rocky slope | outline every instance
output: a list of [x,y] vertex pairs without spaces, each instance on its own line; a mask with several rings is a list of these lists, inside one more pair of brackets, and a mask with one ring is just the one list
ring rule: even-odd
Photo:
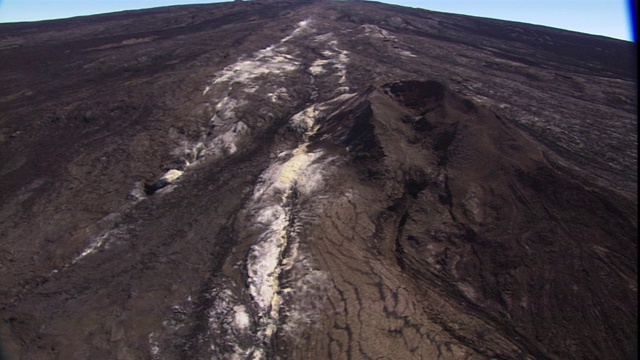
[[637,327],[637,135],[634,44],[543,27],[439,13],[368,2],[250,2],[164,8],[39,23],[0,25],[0,354],[6,359],[265,359],[600,358],[623,359],[633,356]]

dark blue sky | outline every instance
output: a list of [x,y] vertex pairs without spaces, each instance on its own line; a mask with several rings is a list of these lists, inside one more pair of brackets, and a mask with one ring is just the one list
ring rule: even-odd
[[[383,2],[438,11],[478,16],[537,24],[627,40],[632,39],[628,6],[628,1],[622,0],[395,0]],[[51,19],[143,8],[183,4],[221,2],[208,0],[0,0],[0,22],[35,21],[45,19]]]

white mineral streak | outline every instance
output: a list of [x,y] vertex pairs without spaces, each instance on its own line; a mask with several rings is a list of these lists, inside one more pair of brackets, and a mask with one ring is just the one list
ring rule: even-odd
[[[304,135],[304,143],[293,150],[283,152],[262,174],[247,205],[247,221],[261,229],[261,233],[249,250],[246,262],[248,292],[253,302],[251,306],[241,303],[228,286],[221,285],[212,295],[215,299],[207,314],[212,336],[223,336],[211,343],[212,355],[226,359],[264,359],[272,336],[279,327],[294,336],[297,326],[310,326],[316,306],[311,299],[316,298],[320,284],[327,280],[323,272],[314,269],[312,260],[301,250],[297,235],[302,225],[292,222],[290,198],[294,192],[309,195],[322,188],[328,164],[334,158],[328,158],[320,151],[309,151],[308,139],[319,130],[318,120],[326,116],[329,109],[340,102],[348,101],[354,94],[343,94],[328,102],[312,105],[291,118],[290,125]],[[286,87],[267,89],[263,78],[268,75],[277,85],[283,76],[300,68],[301,61],[292,55],[287,42],[296,37],[313,31],[309,19],[299,23],[294,31],[279,42],[255,53],[249,58],[244,58],[220,71],[202,93],[215,99],[215,114],[210,122],[215,132],[208,138],[204,137],[193,143],[184,143],[176,152],[182,155],[187,166],[206,156],[222,157],[236,153],[253,129],[236,117],[245,103],[233,97],[238,91],[261,96],[267,101],[276,102],[290,98]],[[341,92],[348,92],[346,73],[349,53],[338,48],[338,42],[332,34],[326,34],[314,39],[324,44],[323,58],[313,62],[308,71],[315,76],[335,76]],[[282,288],[280,281],[284,271],[295,276],[289,288]],[[220,343],[232,347],[232,353],[221,353]],[[166,173],[167,178],[176,179],[183,173]],[[283,311],[287,311],[287,321],[283,323],[280,318]],[[286,310],[281,307],[286,298],[288,306]]]
[[308,177],[306,171],[313,162],[321,156],[320,152],[311,153],[307,152],[307,143],[299,147],[285,156],[291,156],[286,162],[275,164],[264,173],[261,180],[262,184],[256,188],[252,200],[258,207],[262,206],[256,217],[257,223],[268,225],[266,230],[259,238],[257,243],[251,248],[247,262],[247,267],[249,290],[260,312],[260,329],[258,335],[267,343],[275,331],[279,321],[282,298],[279,280],[281,274],[289,265],[285,264],[284,252],[287,245],[294,246],[291,242],[293,238],[289,232],[292,226],[287,202],[292,191],[297,191],[299,186],[308,182],[318,181],[319,177]]
[[[280,278],[283,271],[293,271],[295,263],[300,255],[290,212],[290,196],[295,190],[308,194],[322,186],[323,163],[318,162],[322,155],[320,151],[310,152],[306,141],[318,128],[315,121],[328,104],[324,104],[312,107],[295,116],[290,123],[299,125],[299,130],[304,136],[306,142],[293,150],[281,153],[275,162],[262,175],[247,206],[249,221],[264,230],[250,249],[246,262],[248,291],[253,301],[251,311],[234,296],[227,286],[222,286],[215,291],[215,302],[208,312],[209,326],[213,335],[221,331],[226,334],[221,341],[235,349],[230,353],[220,354],[221,349],[212,343],[211,352],[226,359],[265,359],[266,349],[279,323],[283,293],[292,293],[294,289],[281,289]],[[185,143],[176,151],[183,156],[187,165],[195,163],[202,157],[212,155],[218,157],[236,153],[251,130],[244,122],[237,120],[237,115],[245,103],[233,97],[239,91],[260,96],[272,103],[290,99],[286,87],[274,88],[263,81],[265,76],[269,76],[272,83],[279,84],[283,76],[300,68],[300,60],[293,56],[287,42],[298,36],[311,32],[310,21],[306,20],[299,23],[294,31],[278,43],[257,52],[250,58],[244,58],[220,71],[203,93],[215,99],[215,114],[210,121],[215,133],[209,138],[204,138],[194,143]],[[340,80],[345,79],[347,53],[337,49],[337,42],[331,41],[329,58],[314,63],[318,68],[311,71],[322,72],[321,67],[325,66],[334,69]],[[307,259],[302,262],[310,274],[319,278],[311,266],[311,262]],[[253,339],[250,346],[246,343],[249,338]],[[296,311],[301,312],[303,307],[298,306]],[[305,317],[300,313],[295,319]],[[294,284],[305,285],[299,280]],[[285,249],[291,248],[285,257]]]
[[280,100],[288,100],[289,96],[285,88],[280,88],[274,92],[267,95],[271,101],[272,102],[277,102]]
[[323,67],[327,64],[329,64],[333,63],[329,60],[323,59],[319,59],[314,61],[312,65],[309,69],[311,73],[315,76],[316,75],[320,75],[326,73],[327,70]]
[[319,106],[317,105],[313,105],[308,107],[304,110],[298,113],[292,117],[290,121],[293,128],[300,132],[305,133],[314,132],[314,122],[320,111]]
[[[286,202],[295,185],[306,182],[305,176],[301,176],[310,164],[322,154],[318,153],[307,153],[307,145],[303,144],[291,153],[289,159],[284,163],[277,163],[266,170],[261,179],[262,184],[256,188],[252,200],[260,209],[256,216],[256,223],[261,224],[269,224],[266,231],[262,234],[250,251],[247,268],[249,279],[249,290],[259,308],[264,312],[277,311],[275,306],[279,301],[277,294],[279,287],[278,279],[281,271],[280,263],[282,259],[282,254],[287,244],[287,228],[290,224]],[[277,320],[277,316],[271,318]]]
[[102,232],[96,236],[90,238],[88,246],[77,256],[72,260],[72,264],[76,264],[77,262],[90,255],[96,252],[100,249],[108,249],[113,241],[120,240],[126,236],[126,227],[117,227],[114,229],[107,230]]
[[418,56],[407,50],[397,48],[398,44],[398,39],[387,31],[375,25],[368,24],[360,26],[364,29],[364,34],[373,38],[381,39],[386,42],[390,42],[397,43],[393,45],[394,50],[399,54],[403,56],[410,57],[416,57]]
[[80,260],[88,255],[93,253],[99,249],[106,241],[110,235],[110,231],[106,231],[90,239],[89,244],[82,252],[82,253],[72,260],[73,265]]
[[233,324],[234,328],[238,329],[239,330],[245,330],[250,324],[250,320],[249,316],[246,311],[246,309],[244,305],[238,305],[233,307],[234,315],[234,319]]
[[349,61],[349,52],[342,50],[338,47],[338,42],[332,33],[315,36],[315,43],[323,43],[329,47],[321,51],[321,53],[324,59],[318,59],[313,62],[309,68],[309,72],[314,76],[323,76],[331,71],[330,75],[338,77],[338,82],[341,86],[336,89],[337,92],[348,92],[349,88],[345,84],[347,83],[346,72],[346,68]]
[[[288,335],[295,336],[296,329],[300,326],[311,326],[317,306],[311,299],[320,297],[321,289],[326,280],[325,273],[314,269],[312,262],[301,250],[297,234],[300,230],[300,223],[291,223],[290,195],[295,191],[308,196],[322,188],[328,163],[334,159],[324,157],[320,151],[309,152],[307,141],[294,150],[281,153],[275,163],[263,173],[250,201],[249,209],[253,215],[249,220],[257,226],[266,228],[251,248],[247,260],[247,269],[249,290],[258,311],[258,336],[265,345],[280,325]],[[345,102],[352,98],[355,94],[343,94],[327,102],[313,105],[293,116],[290,121],[291,125],[303,132],[306,140],[319,129],[318,119],[327,115],[328,110],[341,102]],[[294,275],[296,279],[290,288],[282,288],[279,281],[284,270]],[[288,320],[284,323],[280,322],[281,311],[286,311]],[[284,299],[291,299],[287,310],[281,309]]]
[[236,99],[230,94],[230,90],[236,87],[241,91],[245,93],[261,94],[272,102],[283,100],[288,100],[289,96],[286,89],[282,87],[272,92],[261,89],[263,85],[261,79],[266,76],[279,78],[298,69],[301,62],[295,57],[289,54],[290,50],[286,47],[286,42],[306,32],[311,31],[309,19],[298,23],[296,29],[278,43],[256,52],[250,58],[243,58],[219,71],[212,82],[204,88],[203,95],[210,93],[217,101],[214,107],[215,115],[210,119],[210,124],[215,130],[214,134],[208,139],[201,139],[191,144],[184,144],[173,152],[182,157],[186,166],[191,166],[204,157],[211,156],[218,158],[234,154],[238,151],[241,142],[251,133],[251,129],[243,122],[237,119],[238,110],[247,105],[245,101]]
[[[225,344],[233,349],[231,353],[222,353],[214,345],[211,350],[214,358],[233,359],[265,359],[267,347],[280,322],[281,306],[283,301],[282,294],[292,290],[280,288],[280,277],[283,271],[290,271],[299,253],[290,215],[289,195],[300,185],[320,181],[319,175],[307,172],[312,168],[319,173],[322,171],[320,164],[314,164],[322,154],[318,152],[308,152],[306,143],[293,150],[282,153],[275,162],[262,175],[247,206],[249,217],[247,221],[264,230],[251,248],[246,261],[248,292],[253,302],[252,311],[248,311],[248,306],[240,303],[228,286],[222,286],[212,294],[213,304],[207,314],[212,334]],[[301,311],[296,310],[296,317],[291,319],[302,325],[299,319],[306,317]],[[292,250],[285,259],[286,246],[291,246]],[[303,189],[314,189],[314,184],[310,184]],[[306,264],[312,273],[311,264],[307,259]],[[289,325],[284,329],[293,330],[293,325]],[[308,309],[298,305],[295,309]],[[253,339],[248,344],[246,339]]]
[[216,113],[215,114],[210,121],[211,125],[218,126],[223,126],[228,123],[233,121],[236,117],[236,109],[237,109],[246,104],[246,102],[236,100],[229,96],[225,96],[223,99],[216,104],[215,109]]
[[[106,216],[97,223],[107,229],[101,232],[97,235],[90,238],[87,245],[80,254],[73,259],[71,264],[74,264],[81,260],[87,256],[96,252],[100,249],[108,248],[110,243],[125,237],[127,233],[128,227],[121,225],[116,227],[116,224],[121,220],[121,213],[113,213]],[[65,268],[69,266],[68,264]]]
[[155,338],[155,333],[152,333],[148,335],[148,339],[150,348],[151,358],[153,360],[157,360],[161,359],[160,354],[160,347],[158,343]]
[[230,129],[205,144],[200,156],[214,155],[218,157],[226,155],[231,155],[237,152],[239,142],[250,133],[249,127],[241,121],[238,121],[230,126]]
[[219,73],[213,83],[214,86],[218,84],[229,84],[240,83],[247,84],[256,79],[257,77],[268,74],[279,74],[292,71],[298,69],[299,63],[295,57],[288,54],[288,48],[282,45],[287,41],[303,33],[309,29],[310,25],[310,20],[303,20],[297,24],[296,29],[289,35],[281,40],[278,44],[272,45],[254,54],[253,58],[241,60],[233,64],[228,66]]
[[362,25],[362,29],[363,28],[366,35],[376,38],[386,39],[388,40],[397,41],[397,39],[387,31],[378,27],[379,26],[368,24],[364,25]]
[[221,291],[211,294],[213,302],[213,306],[207,312],[209,327],[212,336],[216,338],[218,344],[222,343],[233,348],[231,352],[217,349],[214,342],[210,345],[210,351],[213,359],[263,359],[264,352],[262,349],[252,345],[242,346],[239,340],[244,338],[251,337],[252,320],[244,305],[235,305],[238,301],[229,289],[222,289]]
[[[259,52],[255,58],[241,61],[229,66],[223,70],[221,75],[212,83],[215,85],[225,83],[231,84],[236,83],[248,83],[258,77],[267,74],[278,74],[292,71],[297,69],[298,64],[293,57],[284,53],[278,53],[278,48],[274,47],[270,47]],[[279,49],[283,51],[286,49]]]
[[401,55],[409,57],[417,57],[417,56],[409,51],[400,49],[396,49],[397,52]]

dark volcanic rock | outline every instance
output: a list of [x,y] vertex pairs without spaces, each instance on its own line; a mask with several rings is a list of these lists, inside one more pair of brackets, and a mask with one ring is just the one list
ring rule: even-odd
[[628,358],[634,350],[637,327],[637,143],[634,44],[543,27],[439,13],[366,2],[255,2],[164,8],[39,23],[0,25],[0,353],[7,359],[350,358],[416,359],[421,358]]

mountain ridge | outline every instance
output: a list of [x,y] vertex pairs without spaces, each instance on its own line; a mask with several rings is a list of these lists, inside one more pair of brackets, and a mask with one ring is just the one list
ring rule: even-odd
[[6,358],[368,358],[568,358],[624,358],[633,351],[637,312],[637,159],[632,44],[561,31],[365,2],[261,3],[253,2],[169,8],[43,23],[0,26],[3,60],[0,64],[1,155],[1,220],[2,348]]

